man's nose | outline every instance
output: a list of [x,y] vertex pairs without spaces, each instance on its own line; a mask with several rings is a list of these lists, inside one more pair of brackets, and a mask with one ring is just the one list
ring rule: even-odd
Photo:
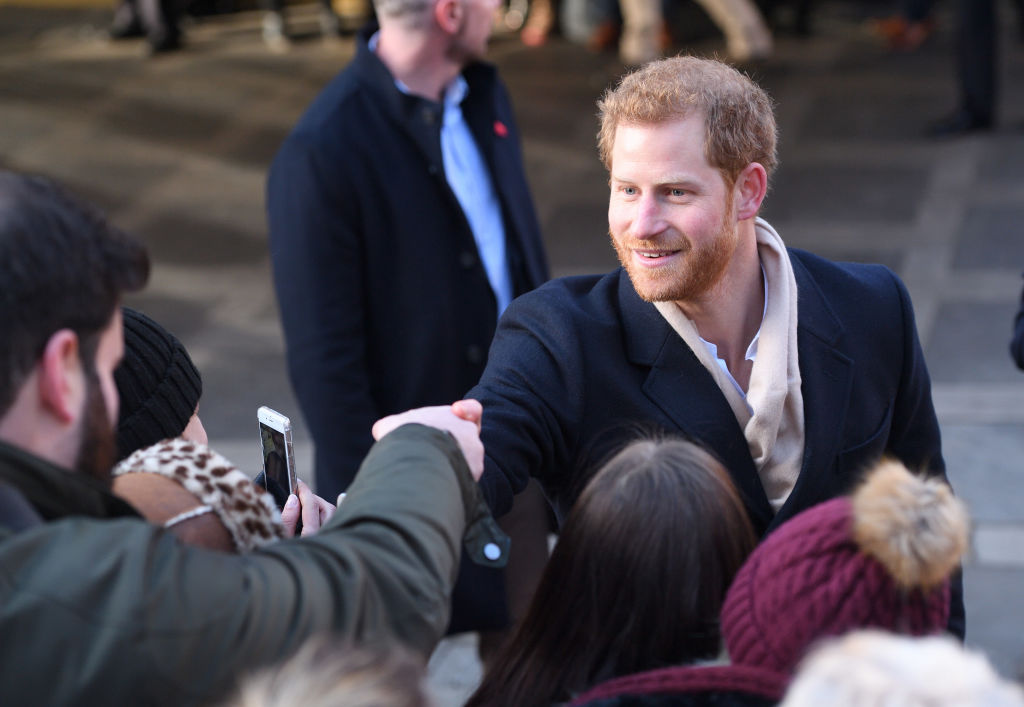
[[646,239],[654,237],[661,233],[666,228],[661,207],[656,198],[644,195],[636,204],[636,211],[631,230],[634,238],[641,239]]

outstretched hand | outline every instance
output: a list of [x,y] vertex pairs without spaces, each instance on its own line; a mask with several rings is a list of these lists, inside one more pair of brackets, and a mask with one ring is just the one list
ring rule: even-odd
[[474,399],[464,399],[453,403],[450,408],[454,414],[463,419],[476,424],[479,431],[481,424],[483,409],[481,403]]
[[332,516],[336,509],[334,505],[314,494],[310,488],[302,480],[297,480],[298,494],[291,494],[281,512],[281,517],[286,537],[294,537],[298,520],[301,515],[302,523],[301,537],[315,534],[324,523]]
[[373,425],[372,432],[374,439],[378,440],[399,426],[410,423],[417,423],[436,428],[450,433],[458,443],[468,464],[474,479],[478,481],[483,472],[484,449],[480,437],[480,421],[482,417],[482,406],[477,400],[467,399],[448,405],[425,407],[415,409],[382,418]]

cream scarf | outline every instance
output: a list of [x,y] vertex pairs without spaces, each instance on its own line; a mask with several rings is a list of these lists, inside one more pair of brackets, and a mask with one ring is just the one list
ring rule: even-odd
[[755,358],[745,401],[702,342],[694,324],[673,302],[657,302],[655,307],[685,342],[712,376],[728,402],[741,427],[770,504],[775,512],[781,508],[795,484],[801,468],[804,444],[804,418],[797,344],[797,287],[788,253],[780,237],[768,223],[758,217],[755,227],[758,252],[766,281],[766,304]]

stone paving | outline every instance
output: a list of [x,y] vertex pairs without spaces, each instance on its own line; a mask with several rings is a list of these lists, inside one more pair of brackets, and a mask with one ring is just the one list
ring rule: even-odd
[[[945,29],[916,54],[888,54],[864,31],[862,3],[822,1],[815,36],[804,40],[780,35],[776,57],[750,69],[779,103],[782,163],[763,212],[788,242],[834,258],[883,262],[902,275],[912,295],[934,385],[950,477],[975,518],[973,549],[965,574],[969,644],[984,649],[1005,675],[1021,674],[1024,665],[1024,374],[1013,368],[1006,347],[1024,268],[1024,135],[1024,94],[1019,90],[1024,46],[1004,29],[1001,127],[990,134],[937,143],[920,137],[924,123],[954,105],[951,40]],[[255,409],[267,403],[294,417],[300,467],[310,468],[311,444],[287,381],[280,330],[269,273],[262,195],[265,172],[278,144],[317,91],[352,56],[351,40],[326,42],[311,36],[283,54],[269,53],[259,40],[259,15],[244,13],[205,19],[188,28],[188,51],[148,61],[139,43],[109,44],[102,35],[110,9],[31,9],[0,5],[0,165],[57,176],[106,208],[117,223],[141,236],[151,247],[156,266],[149,289],[131,300],[180,334],[205,376],[202,416],[213,445],[251,471],[257,467]],[[606,270],[616,264],[606,234],[606,178],[594,152],[595,98],[624,70],[613,55],[593,54],[559,39],[531,51],[510,35],[496,37],[491,49],[517,105],[528,171],[556,276]],[[444,643],[431,665],[440,705],[457,705],[479,676],[471,635]],[[297,6],[291,16],[299,33],[313,33],[315,14]],[[723,51],[719,39],[696,39],[683,49],[700,52]]]

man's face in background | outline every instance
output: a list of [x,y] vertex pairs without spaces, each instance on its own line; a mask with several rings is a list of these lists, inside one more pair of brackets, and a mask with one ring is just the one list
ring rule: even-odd
[[497,0],[460,0],[463,8],[462,21],[459,31],[453,38],[448,54],[462,66],[485,57],[488,43],[495,20],[495,12],[498,5]]

